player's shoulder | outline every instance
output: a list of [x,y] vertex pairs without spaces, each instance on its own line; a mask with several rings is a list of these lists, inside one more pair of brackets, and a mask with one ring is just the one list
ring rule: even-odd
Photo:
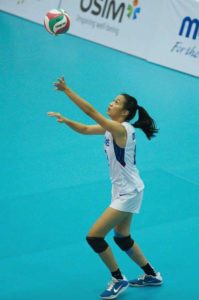
[[132,124],[126,121],[121,123],[126,129],[133,131],[135,130]]

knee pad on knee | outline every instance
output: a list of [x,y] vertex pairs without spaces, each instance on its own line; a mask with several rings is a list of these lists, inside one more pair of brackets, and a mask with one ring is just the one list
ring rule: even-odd
[[99,237],[91,237],[87,236],[86,239],[88,243],[91,247],[96,253],[100,253],[104,251],[108,248],[108,244],[107,243],[104,239],[105,238]]
[[131,249],[134,244],[134,240],[132,239],[130,235],[128,236],[114,236],[114,240],[115,242],[120,248],[121,249],[126,252],[130,249]]

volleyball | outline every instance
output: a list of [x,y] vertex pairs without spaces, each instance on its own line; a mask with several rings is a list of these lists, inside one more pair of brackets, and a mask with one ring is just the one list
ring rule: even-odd
[[67,12],[63,9],[51,9],[45,16],[44,21],[44,25],[47,31],[52,34],[57,35],[66,33],[69,29],[70,25],[70,17]]

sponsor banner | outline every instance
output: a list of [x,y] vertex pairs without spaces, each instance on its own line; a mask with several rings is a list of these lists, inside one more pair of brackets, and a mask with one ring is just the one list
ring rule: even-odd
[[[147,51],[150,41],[151,26],[155,26],[156,16],[150,17],[153,10],[152,5],[148,2],[153,2],[154,0],[149,1],[145,0],[80,0],[74,1],[62,0],[62,7],[68,11],[72,19],[70,33],[81,37],[107,46],[130,54],[144,58],[146,57]],[[157,6],[161,9],[160,1],[159,1]]]
[[126,53],[140,57],[149,61],[199,77],[199,0],[113,0],[0,0],[0,9],[5,11],[41,24],[43,24],[44,17],[47,11],[60,7],[66,10],[71,17],[71,25],[69,33],[88,40],[107,46]]
[[190,74],[195,76],[199,76],[199,1],[197,0],[137,0],[80,0],[74,1],[62,0],[62,6],[68,11],[72,18],[72,24],[70,33],[81,37],[110,47],[148,60],[152,62]]
[[149,61],[193,75],[199,77],[199,1],[193,0],[186,1],[182,0],[171,0],[169,1],[163,1],[162,9],[159,12],[159,18],[156,29],[151,37],[152,37],[151,44],[148,50],[148,53],[146,57]]
[[45,15],[48,10],[59,7],[58,6],[60,1],[58,0],[0,0],[0,10],[16,15],[29,20],[33,21],[37,23],[43,24]]

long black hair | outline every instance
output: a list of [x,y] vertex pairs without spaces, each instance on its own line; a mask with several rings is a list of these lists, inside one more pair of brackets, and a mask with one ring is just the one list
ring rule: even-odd
[[158,131],[155,121],[152,119],[148,113],[143,107],[139,106],[137,101],[134,97],[124,93],[122,94],[121,95],[125,97],[124,107],[129,113],[125,121],[129,121],[135,117],[137,111],[138,113],[138,120],[134,123],[132,125],[137,128],[140,128],[145,134],[149,140],[154,137]]

